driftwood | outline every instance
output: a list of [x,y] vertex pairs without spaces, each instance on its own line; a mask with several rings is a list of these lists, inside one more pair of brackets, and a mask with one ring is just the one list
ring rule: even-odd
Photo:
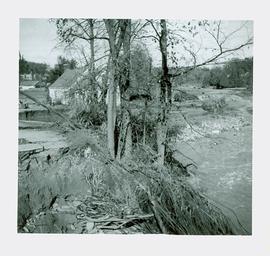
[[155,199],[150,193],[150,191],[148,191],[144,190],[147,192],[148,196],[149,199],[151,203],[151,207],[154,214],[155,219],[157,223],[158,227],[163,234],[167,234],[168,233],[166,228],[162,220],[162,219],[157,210],[157,203]]
[[68,118],[60,113],[56,111],[50,107],[44,104],[38,100],[24,92],[20,90],[19,93],[24,96],[28,98],[36,103],[41,106],[47,109],[48,111],[53,113],[57,115],[67,122],[68,122],[70,126],[73,129],[77,129],[75,128],[81,129],[81,127],[77,124],[76,124],[73,122]]
[[26,160],[27,159],[32,155],[37,154],[44,151],[45,150],[43,146],[42,148],[30,150],[26,152],[20,152],[19,155],[19,160],[22,161]]
[[89,217],[84,214],[79,214],[75,217],[80,221],[84,221],[88,222],[93,223],[98,226],[99,229],[115,230],[133,226],[137,224],[148,220],[149,219],[154,218],[154,214],[136,215],[128,215],[124,218],[110,217],[108,216],[100,218],[93,218]]
[[136,222],[140,222],[145,221],[154,217],[154,215],[152,214],[148,214],[144,215],[130,215],[125,218],[103,218],[95,219],[87,217],[84,218],[89,222],[98,223],[104,223],[103,225],[98,228],[103,229],[114,230],[121,229],[127,226],[127,225],[131,226],[136,224]]
[[168,233],[166,228],[162,220],[162,219],[157,210],[157,203],[154,197],[155,196],[152,196],[148,188],[147,190],[142,184],[138,184],[141,189],[145,191],[151,204],[150,205],[152,209],[153,215],[153,216],[155,219],[158,227],[163,234],[167,234]]
[[126,219],[120,218],[101,218],[97,219],[91,218],[86,216],[85,219],[90,222],[100,223],[105,222],[131,222],[131,221],[147,219],[154,217],[154,215],[152,214],[147,214],[143,215],[128,215]]

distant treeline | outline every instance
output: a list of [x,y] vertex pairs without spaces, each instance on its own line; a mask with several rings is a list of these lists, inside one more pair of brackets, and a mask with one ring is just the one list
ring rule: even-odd
[[210,69],[205,67],[196,69],[190,72],[183,76],[177,78],[176,81],[178,83],[194,83],[199,84],[204,87],[215,85],[219,85],[222,87],[227,88],[244,87],[252,89],[253,81],[253,58],[237,59],[233,59],[224,64]]
[[43,80],[50,84],[52,83],[59,77],[64,73],[65,68],[73,69],[76,68],[77,62],[73,59],[69,60],[64,57],[60,56],[58,56],[57,60],[57,64],[55,64],[54,68],[50,68],[46,63],[39,63],[27,61],[20,53],[19,56],[19,74],[21,75],[26,74],[30,74],[34,75],[36,81],[37,80]]
[[20,53],[19,58],[19,74],[37,74],[43,76],[44,76],[47,71],[48,67],[48,65],[44,63],[40,63],[30,62],[24,59],[24,58]]

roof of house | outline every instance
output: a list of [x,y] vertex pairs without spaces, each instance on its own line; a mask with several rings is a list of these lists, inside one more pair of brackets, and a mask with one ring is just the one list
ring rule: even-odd
[[62,89],[66,89],[71,87],[83,73],[83,70],[81,69],[76,69],[70,70],[72,69],[66,69],[64,72],[54,83],[49,86],[49,88]]
[[32,86],[35,87],[35,85],[39,83],[39,81],[35,81],[25,80],[26,81],[21,81],[20,84],[20,86],[24,86],[28,87]]

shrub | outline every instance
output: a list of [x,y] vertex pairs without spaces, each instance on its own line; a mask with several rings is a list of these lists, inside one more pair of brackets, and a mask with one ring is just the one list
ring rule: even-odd
[[176,93],[174,96],[174,101],[177,102],[181,102],[182,100],[181,94],[180,93]]
[[[148,114],[146,117],[145,123],[142,119],[135,116],[132,116],[131,119],[132,135],[132,139],[133,143],[143,143],[143,136],[145,136],[145,138],[146,144],[151,146],[152,147],[155,145],[156,141],[156,134],[155,129],[156,125],[156,121],[152,119],[151,118]],[[145,130],[145,135],[144,132],[144,128]]]
[[226,104],[225,97],[217,98],[213,98],[209,97],[205,99],[204,99],[202,103],[202,109],[209,112],[214,113],[222,112],[226,106]]
[[197,96],[193,95],[183,91],[181,91],[177,92],[174,96],[174,101],[179,102],[181,102],[189,100],[196,100],[198,99]]
[[[82,157],[86,157],[90,155],[92,156],[96,156],[98,154],[98,150],[97,146],[103,148],[107,148],[103,145],[106,145],[106,135],[96,131],[89,129],[82,129],[78,130],[70,131],[66,134],[67,140],[68,140],[70,145],[71,151],[77,153],[75,154]],[[106,153],[106,149],[102,152]],[[102,144],[102,146],[99,145]]]
[[155,204],[156,210],[156,215],[159,215],[165,229],[166,233],[175,234],[192,234],[190,235],[206,234],[210,235],[217,234],[233,234],[234,232],[232,227],[232,223],[228,220],[218,208],[210,204],[208,200],[199,193],[192,189],[188,183],[183,180],[171,175],[160,176],[160,182],[157,184],[152,184],[151,189],[151,193],[156,200]]
[[73,99],[70,103],[71,108],[70,109],[69,113],[70,117],[76,119],[79,124],[83,126],[85,128],[89,128],[95,126],[99,126],[106,120],[105,111],[105,106],[96,102],[86,102]]

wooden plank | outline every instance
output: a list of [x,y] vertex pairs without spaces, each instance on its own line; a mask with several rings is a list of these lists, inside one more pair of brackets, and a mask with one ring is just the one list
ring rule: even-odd
[[44,147],[39,144],[31,143],[32,144],[28,143],[30,144],[23,144],[19,145],[19,147],[18,151],[21,152],[36,151],[40,151],[41,153],[44,149]]

